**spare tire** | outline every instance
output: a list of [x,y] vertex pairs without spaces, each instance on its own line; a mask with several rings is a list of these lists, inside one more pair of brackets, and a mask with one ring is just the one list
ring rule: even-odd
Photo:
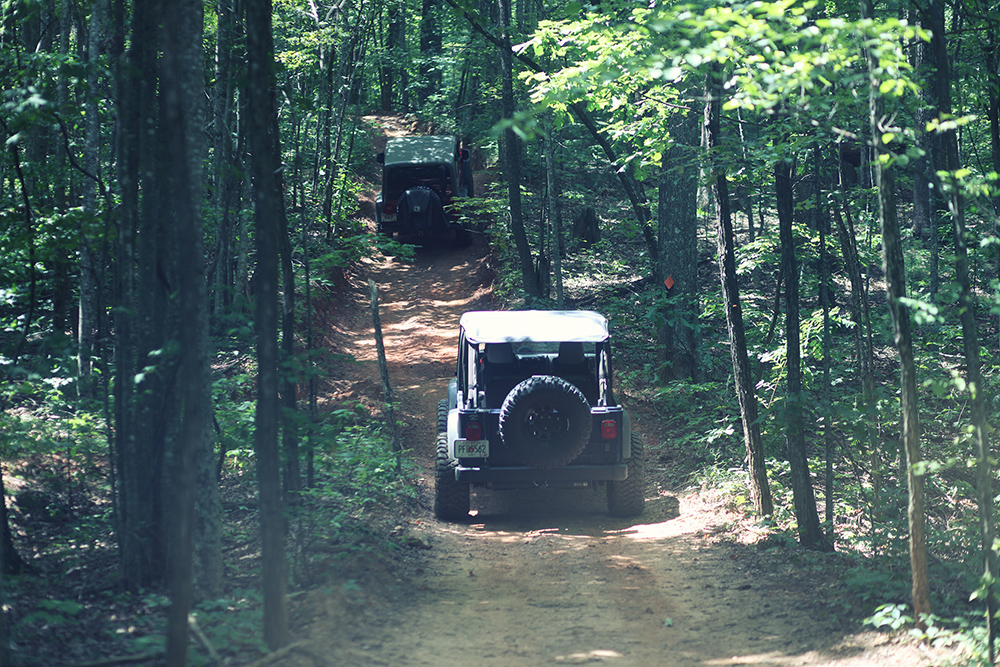
[[416,186],[405,191],[398,201],[397,208],[398,221],[407,232],[429,232],[443,229],[445,225],[445,220],[442,202],[437,192],[426,186]]
[[512,389],[502,404],[499,418],[500,434],[505,446],[512,450],[516,457],[525,464],[539,469],[552,469],[568,464],[580,454],[588,443],[592,431],[590,406],[584,394],[575,386],[559,377],[539,375],[523,381]]

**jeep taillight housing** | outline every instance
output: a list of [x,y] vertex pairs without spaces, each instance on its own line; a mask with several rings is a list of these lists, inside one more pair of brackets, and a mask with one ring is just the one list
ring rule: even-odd
[[465,428],[465,438],[468,440],[482,440],[483,432],[482,424],[477,421],[471,421],[466,423]]
[[388,201],[383,203],[383,212],[387,214],[397,214],[398,201]]
[[603,420],[601,423],[601,437],[606,440],[611,440],[616,438],[618,434],[618,425],[616,421],[612,420]]

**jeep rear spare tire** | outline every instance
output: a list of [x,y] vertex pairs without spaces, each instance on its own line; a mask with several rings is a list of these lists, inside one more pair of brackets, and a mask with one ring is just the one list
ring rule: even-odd
[[499,416],[500,435],[505,445],[526,465],[541,469],[550,469],[563,466],[574,460],[587,445],[591,432],[591,415],[590,406],[584,394],[574,385],[559,377],[540,375],[526,379],[512,389],[503,402]]

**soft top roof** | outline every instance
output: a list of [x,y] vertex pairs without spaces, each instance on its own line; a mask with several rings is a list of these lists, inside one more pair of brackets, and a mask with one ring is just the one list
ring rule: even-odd
[[460,319],[460,326],[465,332],[467,340],[473,343],[523,342],[600,342],[609,339],[607,320],[602,314],[592,311],[558,311],[522,310],[518,311],[472,311],[464,313]]
[[455,159],[457,142],[454,136],[431,135],[427,136],[393,137],[387,142],[384,158],[384,165],[404,163],[410,164],[415,163],[426,164],[430,163],[451,164]]

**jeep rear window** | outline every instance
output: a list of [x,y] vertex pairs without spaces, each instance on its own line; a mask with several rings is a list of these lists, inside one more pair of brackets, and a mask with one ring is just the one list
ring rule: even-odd
[[405,190],[419,186],[427,186],[446,196],[450,196],[451,194],[447,168],[441,165],[409,165],[405,166],[395,165],[386,169],[383,199],[388,200],[398,200],[400,196]]
[[[514,342],[514,348],[515,352],[518,357],[541,355],[555,356],[559,351],[560,342],[536,341],[526,341],[524,342]],[[594,357],[596,352],[596,344],[592,342],[587,342],[582,344],[586,356],[590,357]]]

